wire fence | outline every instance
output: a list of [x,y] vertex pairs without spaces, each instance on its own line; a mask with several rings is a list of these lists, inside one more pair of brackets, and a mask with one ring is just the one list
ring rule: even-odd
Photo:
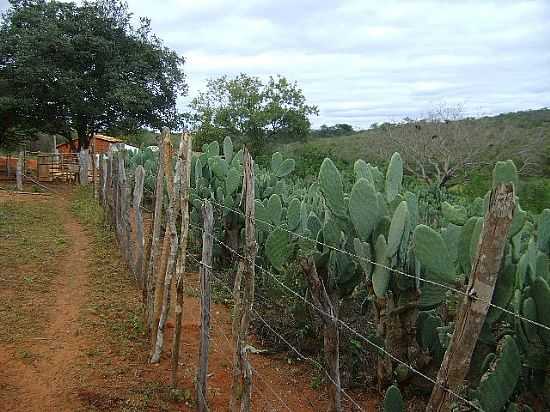
[[[255,218],[255,223],[265,224],[274,229],[279,229],[299,238],[327,248],[334,251],[385,269],[389,271],[405,277],[445,289],[452,292],[468,297],[470,299],[479,301],[514,317],[538,327],[550,331],[550,327],[536,321],[534,321],[508,309],[481,298],[474,294],[470,294],[464,291],[451,286],[404,272],[398,269],[387,266],[366,257],[355,254],[346,250],[340,249],[321,241],[303,235],[292,231],[286,228],[282,225],[275,225],[267,221]],[[212,199],[203,199],[208,201],[219,208],[225,209],[231,212],[235,213],[244,217],[244,212],[219,203]]]
[[[297,355],[299,359],[306,360],[323,372],[332,384],[337,385],[347,399],[360,411],[364,411],[364,409],[339,385],[334,381],[326,369],[321,363],[310,357],[302,353],[293,345],[279,333],[253,308],[252,312],[257,319],[263,323],[274,336],[282,341],[293,352]],[[233,291],[226,285],[222,279],[213,274],[214,278],[230,293]],[[192,255],[186,255],[189,257],[199,266],[204,266],[204,264]],[[213,237],[213,239],[217,241],[217,238]]]
[[[244,264],[257,269],[271,279],[283,290],[290,295],[296,298],[325,318],[337,325],[339,329],[359,339],[378,354],[404,367],[413,374],[422,378],[439,388],[456,400],[474,410],[482,410],[478,404],[468,399],[456,391],[457,387],[451,389],[425,373],[416,365],[399,358],[380,344],[367,336],[334,314],[332,310],[324,310],[283,281],[275,274],[270,265],[262,266],[259,260],[247,257],[247,253],[240,251],[240,246],[232,246],[225,240],[219,238],[212,234],[208,234],[222,249],[230,252],[234,260],[238,260]],[[194,199],[203,202],[208,202],[213,205],[225,216],[229,213],[243,217],[247,223],[260,224],[271,229],[284,231],[290,235],[289,239],[300,239],[354,259],[354,260],[367,263],[403,277],[440,288],[445,291],[465,297],[472,300],[481,302],[489,308],[493,308],[529,324],[550,332],[550,327],[521,315],[521,314],[465,291],[448,283],[442,283],[386,265],[369,258],[332,245],[318,239],[314,239],[303,234],[289,229],[284,224],[275,224],[271,222],[256,218],[251,218],[241,210],[219,202],[212,196],[206,199]],[[359,411],[365,410],[341,385],[338,379],[336,382],[326,368],[318,361],[305,355],[260,314],[251,302],[251,314],[277,339],[285,344],[291,352],[296,354],[299,358],[307,361],[324,373],[332,385]],[[257,376],[287,410],[292,410],[281,396],[257,370],[253,368]],[[213,274],[212,267],[207,265],[195,258],[192,254],[187,254],[189,258],[212,271],[212,276],[224,286],[230,294],[234,293],[222,280]],[[205,233],[200,225],[189,223],[190,228]],[[139,206],[143,210],[154,215],[155,212],[143,206]],[[143,188],[154,199],[156,194],[149,189]],[[231,346],[231,341],[221,329],[221,334]],[[252,198],[248,196],[247,201]]]
[[[423,378],[434,385],[440,387],[446,392],[458,400],[478,411],[483,411],[479,406],[461,395],[447,388],[432,378],[411,365],[395,356],[384,348],[362,334],[340,319],[314,305],[297,292],[285,284],[275,275],[270,271],[259,265],[255,262],[248,262],[264,273],[268,275],[287,291],[304,302],[318,312],[336,322],[351,334],[359,338],[379,352],[405,367],[415,374]],[[240,253],[232,248],[224,242],[216,237],[212,236],[214,241],[231,252],[239,259],[246,261],[246,258]],[[194,224],[190,224],[192,228],[202,231],[201,227]],[[331,379],[332,383],[336,383]],[[354,404],[358,406],[354,400]],[[293,350],[292,345],[290,350]]]

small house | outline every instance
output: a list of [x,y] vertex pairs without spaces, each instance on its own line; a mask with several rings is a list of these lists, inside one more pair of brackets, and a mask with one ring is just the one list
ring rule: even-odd
[[[119,139],[110,136],[99,134],[95,134],[93,138],[91,139],[89,148],[90,152],[94,152],[97,154],[107,153],[112,144],[124,143]],[[78,151],[79,143],[78,139],[73,139],[72,145],[68,142],[60,144],[56,146],[58,153],[62,153],[65,154],[74,152],[74,150]]]

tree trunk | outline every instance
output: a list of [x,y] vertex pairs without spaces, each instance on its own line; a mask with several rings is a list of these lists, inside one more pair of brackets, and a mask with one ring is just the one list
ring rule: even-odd
[[252,380],[252,370],[247,357],[246,346],[246,341],[250,320],[250,314],[254,299],[254,288],[255,262],[257,250],[255,228],[255,202],[253,161],[250,153],[245,148],[244,159],[243,194],[245,201],[245,238],[244,257],[240,259],[233,292],[234,302],[232,332],[234,346],[233,365],[232,394],[229,408],[233,412],[249,412],[251,408]]
[[453,335],[447,349],[434,387],[426,410],[432,412],[450,411],[452,397],[449,392],[458,392],[469,369],[471,358],[486,317],[489,306],[487,302],[491,302],[495,285],[500,268],[509,229],[513,218],[515,207],[515,196],[512,184],[499,184],[491,193],[475,260],[473,264],[467,291],[459,311]]
[[328,412],[342,412],[341,397],[341,388],[339,366],[339,334],[337,322],[338,310],[338,301],[335,293],[328,293],[323,282],[319,276],[316,269],[315,263],[312,257],[308,257],[301,260],[301,265],[311,291],[312,300],[314,304],[319,310],[323,326],[324,344],[324,353],[330,379],[328,394],[329,399]]
[[210,285],[209,280],[212,269],[212,259],[213,239],[212,235],[213,229],[213,216],[212,205],[206,200],[202,206],[203,224],[203,232],[202,259],[200,268],[201,304],[201,319],[200,336],[199,359],[196,389],[197,387],[197,396],[198,412],[204,412],[208,411],[208,387],[207,383],[208,365],[209,340],[210,320]]
[[175,324],[171,363],[171,377],[172,387],[176,388],[177,380],[177,372],[179,364],[179,359],[183,311],[183,292],[188,240],[189,222],[189,206],[190,184],[192,153],[192,142],[191,135],[185,134],[182,137],[182,143],[184,146],[182,151],[181,168],[182,177],[181,178],[181,218],[180,245],[180,252],[176,267],[176,291]]

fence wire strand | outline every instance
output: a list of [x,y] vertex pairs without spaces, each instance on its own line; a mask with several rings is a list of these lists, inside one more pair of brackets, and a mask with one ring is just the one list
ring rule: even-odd
[[[340,319],[335,317],[331,314],[322,310],[307,300],[298,293],[279,280],[275,275],[266,269],[254,262],[248,262],[272,278],[284,288],[323,315],[336,322],[351,333],[364,341],[368,344],[376,349],[396,362],[404,366],[414,373],[420,376],[435,385],[440,387],[449,394],[478,411],[484,411],[480,407],[471,401],[456,393],[414,367],[396,357],[381,346],[372,341]],[[219,244],[227,249],[242,260],[247,261],[246,257],[245,257],[219,239],[212,235],[212,238]],[[190,223],[190,226],[202,231],[201,227]]]
[[[251,368],[264,384],[287,410],[292,411],[292,409],[288,405],[275,390],[267,381],[267,378],[263,377],[250,363]],[[187,257],[194,261],[197,265],[206,267],[212,270],[212,276],[219,282],[231,293],[232,293],[231,289],[224,284],[223,280],[214,275],[213,269],[201,261],[197,259],[194,255],[190,254],[186,254]],[[217,327],[220,334],[224,337],[227,342],[229,348],[233,345],[229,338],[220,325],[216,323],[212,322],[212,325]],[[210,318],[213,319],[212,314],[212,310],[210,307]],[[262,398],[272,405],[273,405],[267,398]]]
[[[316,239],[313,239],[298,233],[293,232],[280,225],[275,225],[269,222],[264,221],[260,219],[254,218],[254,221],[267,225],[275,229],[280,229],[292,235],[328,248],[337,252],[366,262],[385,269],[403,276],[429,284],[440,287],[486,304],[489,306],[502,311],[507,314],[546,330],[550,332],[550,327],[536,321],[532,320],[512,311],[472,294],[470,294],[454,287],[406,273],[398,269],[392,268],[373,260],[327,244]],[[229,207],[219,203],[212,199],[206,199],[211,203],[223,209],[226,209],[234,213],[244,216],[244,212]]]
[[[305,355],[301,353],[271,326],[265,320],[253,307],[252,310],[257,318],[278,338],[282,340],[287,346],[301,358],[307,360],[311,362],[322,370],[333,384],[337,386],[339,390],[343,393],[345,397],[349,399],[360,411],[365,411],[342,387],[335,382],[330,375],[322,365],[318,362],[312,358]],[[212,274],[215,279],[218,280],[227,291],[232,294],[231,290],[223,281],[223,280],[213,274]],[[191,255],[187,255],[193,259],[198,265],[205,266],[205,264],[197,259]],[[213,236],[212,236],[214,240],[218,240]]]

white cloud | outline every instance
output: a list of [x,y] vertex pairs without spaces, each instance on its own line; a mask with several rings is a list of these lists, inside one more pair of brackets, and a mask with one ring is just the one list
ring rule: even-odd
[[327,0],[232,1],[226,0],[167,0],[152,2],[145,0],[128,0],[130,9],[138,16],[150,16],[154,31],[170,46],[187,58],[186,70],[190,84],[190,96],[181,100],[182,107],[205,83],[206,79],[226,74],[232,75],[243,72],[263,77],[280,74],[299,83],[310,102],[319,105],[320,117],[313,120],[314,124],[344,122],[366,127],[374,122],[417,116],[443,101],[462,103],[473,114],[498,112],[550,106],[550,49],[547,44],[550,37],[550,3],[546,0],[488,0],[480,1],[426,0],[387,0],[383,1],[345,0],[335,2]]

